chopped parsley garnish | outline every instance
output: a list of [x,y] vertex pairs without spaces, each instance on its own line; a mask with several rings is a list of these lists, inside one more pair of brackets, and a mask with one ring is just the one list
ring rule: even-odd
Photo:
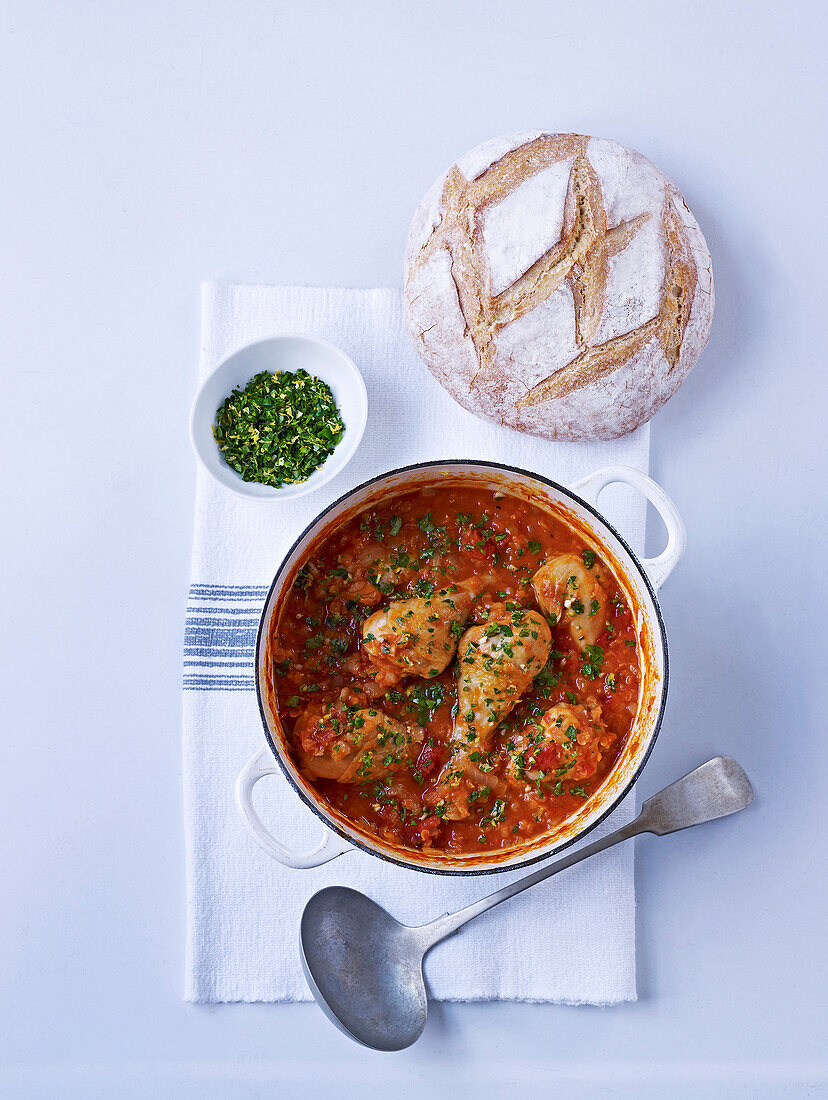
[[367,573],[367,579],[377,590],[385,594],[390,594],[394,592],[395,585],[390,581],[383,581],[377,572],[373,567],[369,567]]
[[416,711],[418,725],[423,726],[430,721],[435,711],[444,702],[444,689],[442,684],[438,681],[427,684],[419,685],[411,690],[409,710]]
[[546,694],[560,683],[562,673],[559,671],[554,671],[551,666],[551,662],[554,658],[554,654],[550,654],[550,658],[535,678],[535,683],[541,691]]
[[488,825],[494,825],[503,821],[505,817],[506,809],[506,802],[501,798],[497,798],[494,802],[491,810],[489,814],[482,818],[480,823],[481,827]]
[[310,570],[307,565],[306,565],[299,569],[293,582],[293,586],[301,591],[307,590],[311,580]]
[[293,373],[263,371],[253,377],[243,389],[236,388],[217,410],[213,433],[227,463],[246,481],[278,487],[305,481],[325,462],[343,437],[345,427],[330,388],[326,383],[300,369]]
[[604,649],[597,645],[585,645],[582,656],[584,663],[581,670],[584,675],[590,679],[595,679],[600,673],[602,668],[604,657]]
[[582,552],[582,559],[587,569],[592,569],[596,561],[596,553],[590,549],[584,549]]

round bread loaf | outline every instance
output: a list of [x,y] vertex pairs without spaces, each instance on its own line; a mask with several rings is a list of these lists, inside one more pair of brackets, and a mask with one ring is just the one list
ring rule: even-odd
[[706,242],[680,191],[648,159],[611,141],[570,134],[547,134],[535,131],[489,141],[466,154],[434,184],[415,213],[408,237],[405,279],[407,325],[418,352],[437,379],[462,406],[481,417],[551,439],[572,440],[609,439],[623,435],[644,422],[674,393],[698,358],[708,338],[714,306],[711,262]]

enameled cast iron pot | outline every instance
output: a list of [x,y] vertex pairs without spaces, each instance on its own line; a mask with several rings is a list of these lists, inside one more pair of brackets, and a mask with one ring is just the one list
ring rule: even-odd
[[[314,868],[355,847],[407,868],[445,874],[481,874],[523,867],[562,850],[593,828],[618,805],[640,774],[657,737],[666,701],[668,674],[666,634],[655,594],[680,558],[685,546],[685,528],[672,501],[652,479],[631,468],[616,466],[597,471],[568,488],[540,476],[513,467],[481,461],[441,461],[414,465],[383,474],[350,491],[320,514],[299,537],[275,574],[260,621],[255,654],[257,694],[267,742],[243,770],[236,781],[236,802],[256,841],[275,859],[293,868]],[[620,758],[603,784],[575,814],[543,835],[507,850],[464,856],[409,851],[363,831],[328,805],[302,776],[287,751],[272,688],[271,623],[277,623],[294,578],[310,546],[362,510],[398,493],[458,483],[519,497],[562,518],[602,554],[626,590],[636,624],[643,672],[638,714]],[[264,825],[253,806],[252,793],[257,780],[281,770],[299,796],[327,826],[317,847],[305,853],[286,848]],[[668,533],[667,547],[654,559],[639,559],[597,510],[596,501],[603,487],[620,481],[642,492],[661,515]]]

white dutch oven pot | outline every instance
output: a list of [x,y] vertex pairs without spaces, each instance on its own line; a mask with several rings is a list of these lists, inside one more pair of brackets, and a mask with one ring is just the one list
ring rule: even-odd
[[[652,749],[660,726],[667,696],[668,664],[666,636],[656,594],[683,553],[686,539],[684,526],[672,501],[652,479],[629,467],[607,467],[580,480],[569,489],[532,473],[496,463],[473,461],[441,461],[406,467],[384,474],[355,488],[322,512],[303,532],[282,563],[271,586],[260,621],[255,654],[257,695],[267,743],[245,766],[236,783],[236,803],[255,840],[271,857],[292,868],[314,868],[356,847],[404,867],[444,874],[483,874],[525,866],[560,851],[587,833],[614,809],[634,784]],[[272,686],[271,625],[277,623],[295,576],[310,546],[353,516],[394,494],[459,483],[482,489],[507,492],[561,517],[611,564],[628,597],[636,624],[643,673],[637,718],[618,761],[606,780],[578,811],[549,832],[513,848],[491,853],[458,856],[412,851],[392,845],[360,829],[326,803],[302,776],[287,751]],[[261,778],[280,772],[327,827],[317,847],[301,853],[288,848],[265,827],[252,803],[253,788]],[[613,483],[624,483],[642,492],[661,515],[669,538],[663,552],[653,559],[639,559],[595,507],[601,490]]]

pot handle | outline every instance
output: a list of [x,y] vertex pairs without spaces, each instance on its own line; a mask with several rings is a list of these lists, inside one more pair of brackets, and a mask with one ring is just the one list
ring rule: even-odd
[[238,775],[235,786],[235,798],[237,806],[252,836],[264,851],[283,865],[298,869],[305,869],[317,867],[352,849],[352,845],[338,837],[334,832],[326,829],[320,843],[314,848],[305,852],[297,852],[284,846],[266,827],[253,806],[252,795],[256,783],[265,776],[281,773],[269,749],[266,745],[252,757]]
[[634,468],[625,466],[610,466],[597,471],[574,483],[571,487],[573,491],[594,507],[601,492],[608,485],[620,482],[639,490],[654,506],[664,522],[668,536],[666,548],[656,557],[650,559],[642,558],[641,563],[656,591],[662,586],[682,556],[686,545],[686,531],[682,520],[672,500],[654,480]]

